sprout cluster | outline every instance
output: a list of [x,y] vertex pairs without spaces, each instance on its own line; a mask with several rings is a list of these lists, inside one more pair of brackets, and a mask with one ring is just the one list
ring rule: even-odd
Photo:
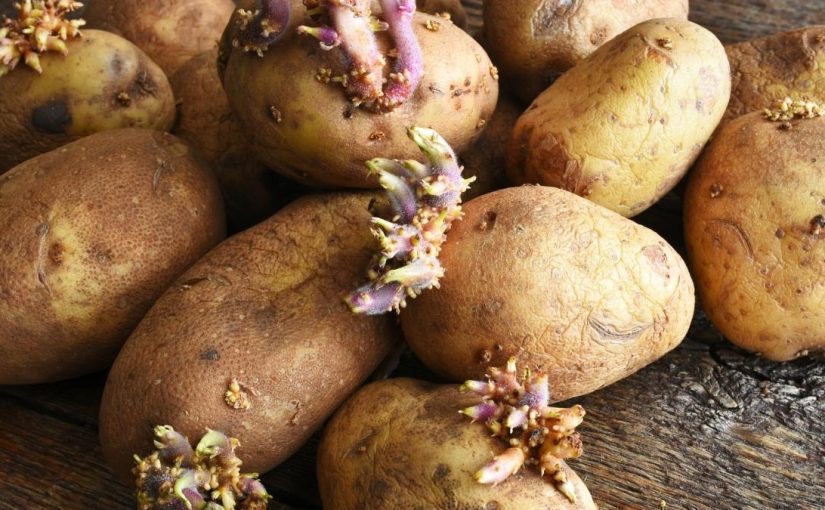
[[252,11],[238,8],[238,17],[239,29],[237,37],[232,42],[233,46],[238,47],[248,52],[254,52],[261,57],[265,51],[285,34],[291,17],[291,6],[289,0],[262,0],[260,9]]
[[572,502],[576,502],[575,490],[562,467],[563,459],[577,458],[583,453],[580,435],[574,430],[583,420],[586,411],[578,404],[570,408],[558,408],[549,406],[550,393],[548,379],[545,374],[531,374],[529,370],[524,371],[522,378],[518,378],[515,358],[510,358],[505,369],[489,368],[485,381],[468,381],[461,387],[461,391],[474,393],[482,397],[482,402],[459,412],[477,421],[483,422],[493,435],[510,446],[475,474],[477,481],[483,484],[498,484],[517,472],[524,465],[538,467],[542,476],[550,479],[558,489]]
[[135,456],[137,464],[133,471],[137,477],[137,491],[138,510],[264,510],[270,497],[255,474],[240,474],[241,461],[237,457],[234,450],[239,444],[237,440],[216,431],[209,430],[193,450],[187,438],[168,426],[158,426],[154,430],[156,451],[143,459]]
[[438,280],[445,273],[438,256],[452,222],[461,215],[461,194],[475,178],[463,179],[456,155],[444,139],[432,129],[413,127],[408,130],[408,135],[419,147],[428,159],[427,165],[415,160],[402,161],[379,158],[366,162],[369,170],[378,176],[380,184],[388,193],[393,212],[390,220],[379,217],[372,218],[373,233],[380,242],[381,250],[374,258],[368,273],[370,282],[347,296],[346,301],[355,313],[373,315],[404,308],[407,297],[415,297],[425,290],[438,285]]
[[777,101],[774,109],[765,109],[762,114],[769,120],[773,122],[784,122],[796,119],[810,119],[822,116],[825,112],[825,108],[814,102],[803,100],[793,100],[789,96],[780,101]]
[[66,41],[81,36],[79,28],[86,23],[82,20],[70,20],[64,19],[68,14],[80,8],[84,4],[71,0],[22,0],[15,5],[18,11],[18,16],[15,20],[4,16],[0,25],[0,77],[12,71],[21,60],[28,66],[37,72],[42,73],[39,54],[47,52],[56,52],[64,55],[68,53]]

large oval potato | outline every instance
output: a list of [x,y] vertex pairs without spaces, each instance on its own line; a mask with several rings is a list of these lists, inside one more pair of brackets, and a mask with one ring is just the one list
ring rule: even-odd
[[577,474],[564,464],[564,469],[575,490],[577,503],[572,503],[533,469],[524,468],[497,486],[481,485],[472,475],[490,461],[493,455],[501,453],[507,445],[492,437],[482,423],[473,423],[457,411],[478,403],[480,397],[460,393],[457,386],[439,386],[410,379],[391,379],[367,385],[343,405],[327,426],[318,453],[318,479],[324,510],[469,509],[524,510],[554,510],[595,509],[590,493]]
[[[498,94],[495,70],[483,49],[466,33],[452,24],[440,20],[440,29],[433,31],[426,28],[426,21],[439,21],[437,17],[416,12],[414,27],[424,56],[424,77],[412,98],[389,113],[380,114],[354,107],[339,84],[321,82],[316,78],[320,69],[330,69],[333,75],[343,75],[345,56],[339,48],[323,51],[314,38],[296,33],[297,26],[312,23],[304,9],[294,7],[292,19],[284,37],[268,49],[261,58],[255,54],[229,48],[234,20],[224,37],[222,50],[229,57],[222,75],[231,106],[252,140],[256,156],[268,166],[299,182],[309,185],[360,188],[379,186],[377,178],[368,174],[363,162],[379,155],[402,159],[418,158],[417,148],[407,142],[406,129],[412,126],[429,127],[439,132],[458,153],[470,145],[494,111]],[[387,47],[390,43],[386,32],[379,32],[379,41]]]
[[225,225],[219,190],[210,170],[178,138],[152,130],[124,129],[95,134],[25,162],[0,177],[0,371],[0,384],[38,383],[72,377],[107,368],[130,333],[156,299],[181,272],[224,237]]
[[198,54],[216,47],[222,32],[233,12],[234,4],[232,0],[91,0],[85,11],[84,15],[89,27],[107,30],[120,34],[143,50],[170,76],[184,63]]
[[530,102],[544,90],[561,74],[576,65],[603,44],[636,24],[649,19],[667,17],[688,19],[688,0],[493,0],[483,4],[485,46],[507,82],[524,102]]
[[175,103],[169,82],[159,67],[136,46],[119,36],[98,30],[84,30],[82,39],[67,41],[68,56],[47,52],[39,56],[43,71],[42,75],[22,65],[0,79],[0,173],[26,160],[84,136],[104,130],[132,127],[166,130],[171,128],[175,117]]
[[761,113],[750,113],[735,119],[719,131],[692,174],[685,195],[685,240],[701,303],[709,317],[725,336],[739,346],[774,360],[788,360],[825,347],[825,321],[822,316],[825,299],[825,139],[825,118],[791,121],[790,128],[763,118]]
[[674,187],[694,161],[720,121],[729,100],[730,78],[728,62],[722,45],[709,31],[686,20],[658,19],[639,24],[609,42],[564,75],[536,99],[516,125],[508,152],[508,171],[511,179],[518,183],[534,182],[566,189],[628,217],[641,213]]
[[554,402],[585,394],[628,376],[676,347],[688,331],[694,308],[694,286],[681,257],[655,233],[568,192],[549,187],[527,186],[495,191],[463,204],[464,219],[453,224],[440,256],[446,272],[439,289],[425,292],[400,313],[405,338],[417,356],[432,370],[454,381],[481,378],[488,365],[503,366],[512,355],[522,364],[549,374]]
[[731,99],[723,120],[727,121],[747,113],[774,107],[776,102],[788,97],[825,103],[825,26],[812,26],[726,46],[726,51],[731,65],[732,85]]
[[[240,439],[244,470],[264,473],[296,451],[357,386],[362,383],[389,350],[395,336],[391,318],[355,316],[341,298],[359,283],[377,245],[370,232],[369,194],[332,194],[300,198],[266,221],[228,239],[190,268],[157,302],[126,343],[109,376],[102,401],[100,428],[104,455],[115,472],[127,479],[133,454],[145,455],[152,450],[152,429],[158,425],[170,425],[189,438],[200,437],[207,427]],[[234,402],[230,393],[233,379],[239,383]]]

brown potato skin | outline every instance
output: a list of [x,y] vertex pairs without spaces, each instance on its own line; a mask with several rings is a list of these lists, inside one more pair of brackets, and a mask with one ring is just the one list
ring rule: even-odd
[[67,42],[68,56],[48,52],[40,56],[43,71],[42,75],[22,64],[0,80],[0,173],[26,160],[54,149],[79,138],[103,130],[132,127],[166,130],[171,129],[175,116],[175,102],[168,80],[159,67],[135,45],[117,35],[97,30],[83,30],[83,39]]
[[726,50],[731,67],[732,83],[731,99],[722,122],[726,122],[747,113],[775,107],[775,103],[787,97],[794,99],[805,99],[821,103],[825,102],[825,26],[812,26],[726,46]]
[[494,62],[500,69],[506,83],[513,87],[517,97],[529,103],[544,90],[561,74],[574,66],[606,42],[633,26],[648,19],[664,17],[687,19],[689,0],[572,0],[565,2],[561,0],[493,0],[484,2],[485,46]]
[[178,116],[173,132],[202,153],[215,170],[224,199],[230,233],[243,230],[265,219],[305,191],[301,186],[286,179],[250,156],[249,142],[229,107],[228,100],[218,77],[217,66],[218,51],[217,47],[195,57],[180,67],[170,80],[178,105]]
[[195,56],[215,47],[235,7],[232,0],[91,0],[84,14],[88,26],[118,33],[142,49],[170,76],[182,65]]
[[[341,298],[363,282],[365,269],[377,245],[370,232],[369,202],[374,195],[344,193],[302,197],[266,221],[226,240],[189,269],[156,303],[127,342],[110,373],[103,397],[100,418],[101,441],[105,458],[116,474],[128,481],[133,454],[147,455],[152,449],[152,428],[167,423],[194,441],[209,427],[240,439],[239,454],[247,471],[264,473],[296,451],[349,394],[361,384],[388,352],[396,336],[390,316],[368,317],[354,315]],[[234,409],[225,403],[224,396],[232,377],[237,379],[252,401],[250,409]]]
[[[363,162],[376,157],[419,159],[420,151],[407,137],[406,129],[414,125],[436,129],[459,154],[472,143],[494,111],[498,94],[498,83],[491,74],[492,65],[483,49],[466,33],[454,25],[442,22],[439,31],[426,30],[425,20],[437,18],[421,13],[415,13],[415,28],[425,59],[424,77],[413,97],[390,113],[378,114],[354,107],[347,99],[343,87],[319,82],[316,77],[319,67],[332,69],[334,75],[344,74],[343,56],[339,47],[329,51],[322,50],[315,39],[296,33],[297,25],[311,23],[302,10],[295,9],[285,37],[265,51],[263,58],[231,47],[233,21],[222,39],[221,51],[228,59],[222,76],[231,106],[253,143],[255,154],[263,163],[298,183],[319,187],[374,188],[379,186],[377,178],[368,174]],[[385,31],[378,38],[389,45]]]
[[778,129],[779,124],[765,120],[761,113],[755,112],[734,119],[719,131],[692,173],[685,195],[685,240],[702,307],[721,332],[736,345],[772,360],[785,361],[825,348],[825,324],[822,305],[825,300],[825,228],[818,231],[813,220],[825,216],[825,118],[792,121],[788,131]]
[[575,193],[627,217],[633,217],[654,204],[677,184],[693,163],[721,120],[730,96],[730,70],[722,44],[711,32],[689,21],[674,19],[654,19],[634,26],[604,45],[560,78],[537,98],[517,122],[508,151],[508,175],[514,183],[536,183],[558,187]]
[[411,379],[390,379],[367,385],[344,404],[327,426],[319,448],[317,469],[322,502],[325,510],[405,510],[446,509],[553,510],[596,509],[588,489],[574,471],[565,465],[565,471],[575,488],[578,504],[572,503],[533,469],[524,468],[497,486],[483,485],[476,482],[472,475],[508,446],[492,436],[481,423],[473,423],[457,411],[480,402],[480,397],[459,393],[458,386],[439,386]]
[[482,377],[488,365],[503,366],[512,355],[521,365],[546,372],[552,382],[552,400],[560,401],[594,391],[631,374],[676,348],[687,332],[694,310],[694,287],[683,261],[669,245],[652,231],[567,192],[550,187],[526,186],[503,189],[477,198],[463,205],[464,219],[453,224],[440,256],[446,273],[438,290],[426,291],[401,312],[402,331],[415,354],[433,371],[455,382]]
[[192,263],[225,236],[224,216],[217,184],[205,164],[181,141],[171,135],[149,130],[125,129],[97,133],[30,160],[0,176],[0,334],[0,384],[30,384],[70,378],[106,368],[114,360],[117,351],[157,297]]

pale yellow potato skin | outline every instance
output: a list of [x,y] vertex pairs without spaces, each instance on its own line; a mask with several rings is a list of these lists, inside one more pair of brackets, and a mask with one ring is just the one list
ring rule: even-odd
[[585,394],[630,375],[676,347],[686,335],[694,310],[694,287],[683,260],[660,236],[648,229],[570,193],[552,187],[524,186],[486,194],[463,204],[464,218],[453,224],[440,256],[446,272],[439,289],[426,291],[401,312],[402,330],[412,350],[430,369],[454,382],[483,376],[488,365],[503,366],[512,355],[522,365],[548,373],[554,402]]
[[[344,193],[302,197],[267,220],[230,238],[200,259],[161,296],[128,340],[109,374],[101,405],[100,431],[103,453],[111,468],[125,481],[129,481],[134,454],[147,455],[153,450],[152,431],[155,425],[170,425],[194,441],[208,428],[221,431],[240,440],[239,454],[245,471],[265,473],[297,450],[369,375],[389,351],[397,336],[391,316],[366,317],[353,314],[342,298],[364,281],[365,269],[378,246],[370,231],[369,202],[377,195]],[[250,400],[249,409],[236,409],[226,404],[224,395],[234,377]]]
[[[423,79],[412,98],[391,112],[382,114],[353,107],[341,86],[334,83],[321,83],[316,78],[319,68],[330,68],[335,76],[344,73],[343,56],[339,47],[329,51],[322,50],[314,38],[296,33],[297,25],[312,23],[300,9],[294,9],[291,23],[284,38],[269,48],[262,57],[229,47],[231,29],[225,34],[222,44],[226,66],[222,74],[230,104],[253,143],[254,155],[268,166],[303,184],[320,187],[373,188],[379,187],[377,177],[368,175],[364,162],[375,157],[418,159],[421,151],[407,137],[406,130],[413,125],[437,130],[458,153],[467,148],[482,131],[484,123],[492,116],[498,98],[498,85],[489,59],[480,45],[461,29],[442,20],[439,31],[427,30],[425,21],[441,19],[422,13],[415,13],[415,28],[425,60]],[[379,33],[379,40],[388,45],[387,34]]]
[[562,73],[575,66],[603,44],[634,25],[652,18],[670,17],[686,20],[688,13],[688,0],[491,0],[484,2],[485,44],[494,62],[500,69],[505,80],[523,101],[530,102],[544,90]]
[[104,130],[132,127],[166,130],[171,128],[175,118],[175,103],[171,87],[162,70],[140,49],[122,37],[99,30],[83,30],[83,38],[67,42],[68,56],[51,53],[41,54],[42,75],[22,64],[0,80],[0,173],[26,160],[84,136]]
[[538,183],[558,187],[575,193],[627,217],[632,217],[648,208],[674,187],[694,161],[720,121],[730,97],[730,72],[723,46],[709,31],[691,22],[673,19],[656,19],[639,24],[609,42],[560,78],[534,101],[516,125],[508,151],[508,174],[515,183]]
[[128,129],[99,132],[30,160],[0,176],[0,372],[0,384],[30,384],[69,378],[108,368],[124,341],[152,304],[178,275],[225,236],[225,223],[218,185],[207,166],[180,140],[171,135],[150,130]]
[[120,34],[143,50],[170,76],[183,64],[198,54],[216,47],[222,32],[233,12],[234,4],[232,0],[91,0],[83,13],[89,27],[107,30]]
[[327,426],[319,448],[317,468],[322,503],[325,510],[416,510],[449,509],[542,510],[595,510],[596,506],[582,480],[565,464],[565,472],[575,488],[577,503],[572,503],[533,469],[525,468],[496,486],[478,484],[472,476],[508,446],[491,436],[482,423],[474,423],[457,411],[480,402],[480,397],[460,393],[457,386],[440,386],[411,379],[391,379],[373,383],[363,388],[342,406]]
[[785,361],[825,348],[825,321],[822,316],[825,299],[825,228],[816,229],[816,219],[825,215],[825,118],[792,121],[790,130],[778,130],[779,124],[765,120],[760,112],[740,116],[720,130],[691,175],[685,194],[685,238],[690,263],[702,306],[712,321],[729,340],[741,347],[772,360]]

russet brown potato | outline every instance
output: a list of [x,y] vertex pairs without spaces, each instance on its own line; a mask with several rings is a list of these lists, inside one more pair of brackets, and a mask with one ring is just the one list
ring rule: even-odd
[[30,160],[0,176],[0,372],[0,384],[27,384],[65,379],[108,368],[124,341],[152,304],[178,275],[225,236],[223,209],[217,183],[205,164],[180,140],[171,135],[150,130],[128,129],[99,132]]

